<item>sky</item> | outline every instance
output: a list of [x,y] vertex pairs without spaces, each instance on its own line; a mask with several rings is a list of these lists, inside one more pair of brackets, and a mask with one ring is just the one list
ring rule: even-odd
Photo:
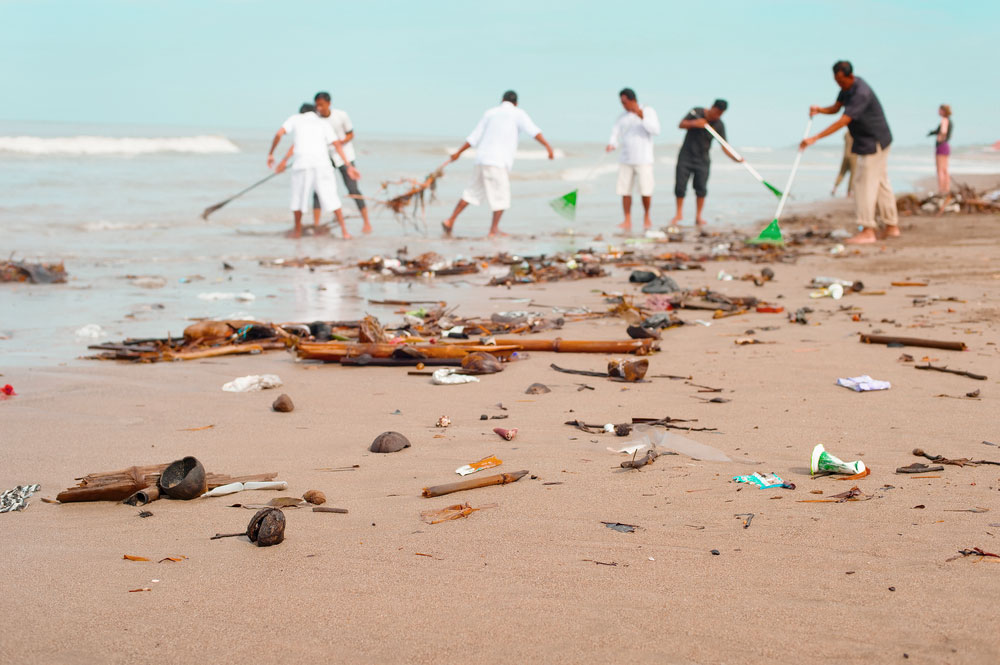
[[937,105],[948,102],[954,109],[954,144],[990,144],[1000,139],[1000,86],[996,86],[998,53],[994,35],[1000,14],[1000,3],[975,0],[929,2],[893,0],[672,2],[635,0],[628,2],[453,1],[303,1],[266,2],[235,0],[0,0],[1,120],[123,125],[179,126],[215,133],[254,128],[268,135],[317,90],[330,90],[336,106],[348,109],[359,135],[463,138],[506,88],[517,89],[524,107],[551,141],[605,141],[620,108],[617,92],[627,85],[659,113],[667,141],[682,116],[692,107],[725,97],[731,106],[724,117],[730,138],[739,146],[788,146],[800,140],[811,104],[830,104],[838,93],[830,70],[836,59],[848,59],[879,95],[898,145],[919,145],[937,124]]

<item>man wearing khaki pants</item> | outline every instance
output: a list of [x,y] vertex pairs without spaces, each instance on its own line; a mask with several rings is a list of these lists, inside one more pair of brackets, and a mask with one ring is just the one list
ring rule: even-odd
[[615,123],[606,149],[608,153],[621,146],[619,173],[616,191],[623,201],[624,221],[619,227],[626,232],[631,231],[631,208],[633,187],[637,183],[644,210],[644,230],[653,227],[650,215],[651,199],[654,189],[653,158],[653,137],[660,133],[660,125],[655,110],[651,107],[639,104],[634,91],[630,88],[623,88],[618,95],[624,110]]
[[844,114],[835,122],[817,135],[804,139],[800,145],[801,150],[846,126],[853,139],[852,152],[858,157],[855,184],[855,201],[858,223],[863,229],[845,242],[853,244],[870,244],[880,239],[876,232],[876,209],[882,218],[885,237],[896,237],[900,235],[895,197],[888,178],[887,163],[892,136],[881,105],[874,92],[864,80],[855,76],[850,62],[842,60],[833,65],[834,78],[841,91],[835,103],[829,107],[810,106],[810,116],[820,113],[833,114],[844,108]]

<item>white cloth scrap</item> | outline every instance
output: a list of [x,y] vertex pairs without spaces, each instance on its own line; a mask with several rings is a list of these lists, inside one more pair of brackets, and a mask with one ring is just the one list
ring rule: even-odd
[[229,392],[251,392],[283,386],[282,381],[277,375],[269,374],[263,375],[250,375],[237,378],[223,385],[221,390]]
[[837,385],[845,387],[858,392],[881,390],[888,390],[891,386],[890,382],[886,381],[876,380],[866,374],[861,376],[846,378],[838,378]]

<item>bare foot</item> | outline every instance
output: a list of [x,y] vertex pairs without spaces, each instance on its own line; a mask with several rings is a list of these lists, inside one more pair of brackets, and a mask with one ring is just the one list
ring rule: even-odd
[[285,233],[285,238],[298,239],[302,237],[302,233],[301,229],[292,229]]
[[885,237],[899,237],[901,234],[898,225],[888,225],[885,230]]
[[670,220],[669,224],[670,226],[674,226],[678,225],[682,220],[683,222],[683,217],[681,214],[677,214],[672,220]]
[[451,237],[454,223],[449,224],[447,221],[443,221],[441,224],[443,231],[445,237]]
[[372,226],[369,224],[365,224],[362,230],[363,234],[368,234],[372,233]]
[[877,237],[873,229],[865,229],[854,236],[845,240],[845,244],[873,244],[877,241]]
[[345,240],[349,240],[353,238],[352,237],[349,232],[345,229],[343,232],[342,238]]
[[487,237],[489,238],[504,237],[508,237],[510,234],[497,230],[493,230],[491,229]]
[[647,217],[644,220],[643,226],[645,230],[647,230],[651,229],[653,225],[652,224],[651,218]]
[[325,235],[329,233],[329,228],[319,224],[315,224],[312,230],[312,235],[316,236]]
[[632,226],[631,225],[631,221],[625,221],[617,226],[617,228],[627,233],[631,231]]
[[703,218],[699,217],[696,220],[696,226],[703,229],[703,228],[707,226],[707,223]]

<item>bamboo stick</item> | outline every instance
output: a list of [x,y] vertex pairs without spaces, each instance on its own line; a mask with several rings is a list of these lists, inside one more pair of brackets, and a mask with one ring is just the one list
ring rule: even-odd
[[427,497],[435,497],[466,490],[496,485],[506,484],[515,482],[530,472],[526,470],[509,473],[505,473],[435,486],[424,488],[422,492],[422,496]]
[[911,346],[961,351],[967,350],[965,343],[960,341],[955,342],[949,341],[927,340],[918,338],[902,337],[883,335],[878,335],[860,334],[860,341],[863,343],[878,344],[884,344],[897,343],[906,346]]

